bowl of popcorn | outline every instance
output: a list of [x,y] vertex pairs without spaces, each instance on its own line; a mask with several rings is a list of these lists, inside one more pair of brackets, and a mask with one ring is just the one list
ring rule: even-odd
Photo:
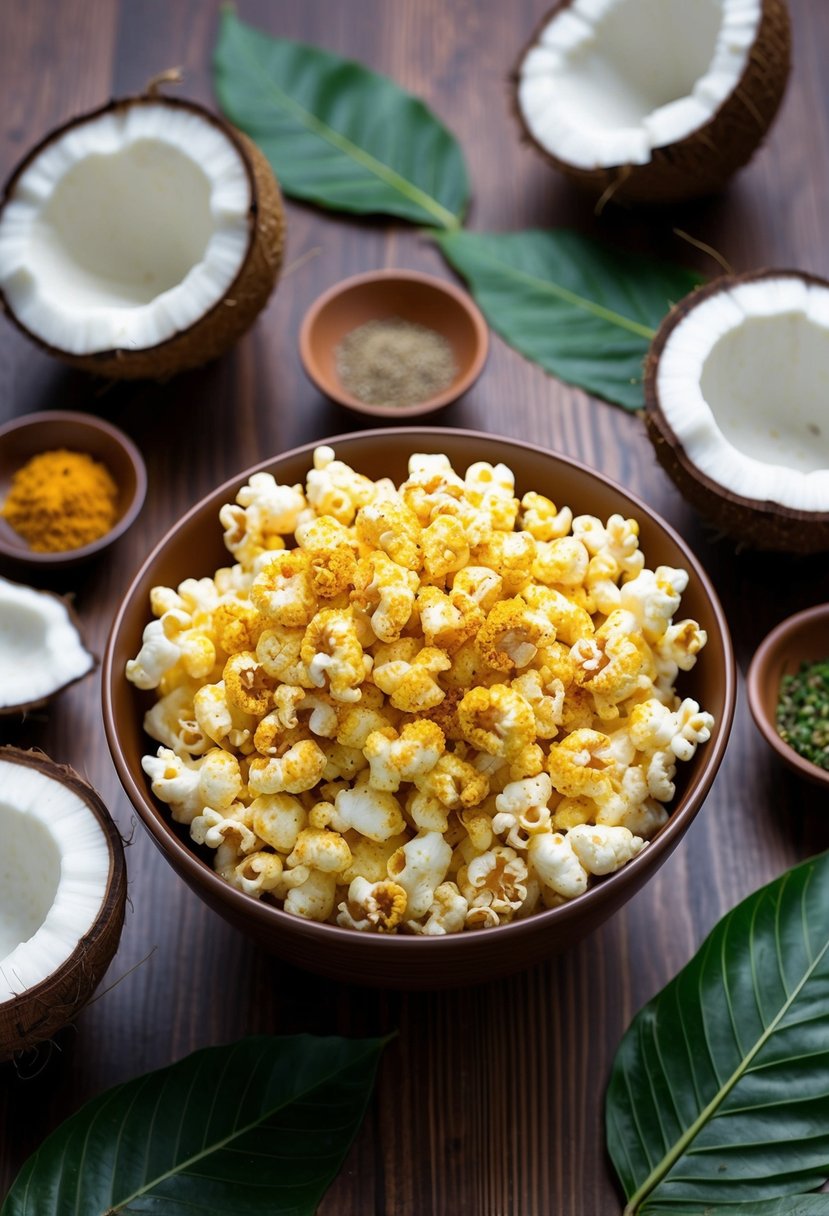
[[643,503],[584,465],[512,440],[451,429],[398,428],[346,435],[268,460],[222,486],[183,516],[151,553],[129,589],[113,624],[102,669],[106,733],[119,776],[141,819],[173,868],[208,904],[285,960],[339,980],[383,986],[433,988],[488,980],[532,964],[576,942],[631,897],[669,856],[697,813],[723,757],[735,705],[734,661],[727,625],[715,592],[692,550]]

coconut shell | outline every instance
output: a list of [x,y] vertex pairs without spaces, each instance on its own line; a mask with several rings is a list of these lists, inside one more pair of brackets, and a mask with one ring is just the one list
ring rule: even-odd
[[587,169],[565,162],[545,149],[529,130],[517,99],[517,84],[524,58],[554,16],[570,6],[573,0],[562,0],[545,16],[521,56],[514,77],[513,106],[527,140],[555,167],[583,189],[605,201],[662,205],[689,200],[720,191],[735,171],[747,163],[767,133],[782,100],[791,67],[791,27],[785,0],[763,0],[760,26],[740,81],[709,121],[678,142],[653,149],[649,162]]
[[166,379],[177,373],[203,364],[226,352],[252,324],[274,290],[282,261],[285,236],[285,215],[280,191],[268,160],[251,140],[207,109],[191,101],[153,95],[115,100],[56,129],[37,145],[17,167],[5,187],[0,212],[8,200],[19,176],[47,145],[73,127],[133,106],[150,104],[188,109],[220,130],[236,148],[246,168],[251,188],[248,249],[238,272],[222,299],[188,328],[153,347],[142,349],[116,349],[75,356],[45,342],[21,323],[0,291],[0,303],[16,326],[36,344],[72,366],[110,379]]
[[127,874],[123,843],[117,828],[97,793],[71,768],[57,764],[40,752],[4,747],[0,749],[0,760],[27,766],[37,770],[71,790],[83,799],[101,826],[107,839],[110,857],[109,876],[103,901],[96,920],[61,967],[47,979],[0,1005],[0,1060],[7,1060],[48,1040],[59,1030],[73,1020],[92,996],[117,950],[124,922],[127,888]]
[[829,289],[829,282],[804,272],[760,270],[743,274],[723,276],[692,292],[676,304],[664,319],[652,342],[645,362],[644,385],[647,431],[659,462],[691,505],[723,534],[733,537],[749,548],[805,555],[829,550],[829,512],[809,512],[792,509],[767,500],[755,500],[734,494],[707,476],[693,463],[665,417],[658,394],[657,375],[660,358],[670,334],[695,306],[711,296],[740,284],[767,278],[795,278]]

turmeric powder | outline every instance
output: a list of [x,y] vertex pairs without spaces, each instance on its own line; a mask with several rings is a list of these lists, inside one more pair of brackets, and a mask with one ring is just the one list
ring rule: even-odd
[[33,552],[61,552],[79,548],[96,540],[107,533],[116,522],[118,489],[110,473],[101,463],[84,453],[60,449],[35,455],[14,473],[9,494],[0,510],[0,514],[29,545]]

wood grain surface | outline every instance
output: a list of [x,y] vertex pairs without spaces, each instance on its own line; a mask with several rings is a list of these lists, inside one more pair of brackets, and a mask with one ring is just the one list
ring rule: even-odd
[[[741,676],[739,705],[728,752],[712,791],[688,836],[653,881],[602,929],[560,957],[505,982],[450,993],[406,995],[339,986],[281,965],[224,923],[179,882],[138,824],[119,786],[104,740],[97,678],[87,678],[41,715],[0,724],[2,741],[42,749],[79,769],[101,793],[131,845],[128,851],[130,911],[106,990],[81,1016],[36,1077],[0,1069],[0,1194],[47,1133],[89,1098],[113,1083],[248,1032],[374,1033],[396,1028],[367,1119],[343,1172],[321,1205],[322,1216],[605,1216],[623,1208],[605,1152],[602,1113],[605,1086],[618,1041],[634,1012],[687,961],[709,928],[736,901],[798,860],[829,846],[825,797],[782,769],[756,731],[746,709]],[[508,105],[508,75],[519,50],[546,7],[543,0],[301,0],[239,0],[240,16],[254,25],[356,57],[425,97],[464,145],[475,193],[468,224],[479,231],[566,224],[618,244],[676,258],[711,275],[717,266],[674,234],[677,227],[717,248],[734,268],[795,267],[829,275],[829,165],[828,4],[793,0],[794,72],[778,121],[751,165],[717,198],[654,216],[607,209],[601,217],[521,143]],[[43,408],[78,408],[110,419],[134,437],[148,461],[149,493],[143,514],[107,557],[79,573],[40,580],[7,564],[0,573],[70,592],[99,654],[116,606],[139,562],[162,533],[192,502],[246,466],[300,443],[354,429],[365,422],[322,399],[303,376],[296,339],[303,312],[321,291],[348,274],[384,266],[410,267],[452,276],[426,237],[404,224],[351,220],[290,203],[286,273],[254,330],[218,363],[164,384],[106,385],[64,368],[30,346],[8,323],[0,325],[0,420]],[[680,498],[655,462],[640,419],[555,381],[493,337],[488,367],[468,397],[439,416],[439,423],[516,436],[582,459],[641,495],[687,538],[715,580],[731,623],[741,674],[763,634],[787,613],[829,597],[827,561],[755,555],[711,534]],[[53,125],[114,95],[133,92],[166,66],[182,65],[187,95],[212,103],[209,67],[219,8],[212,0],[1,0],[0,9],[0,173],[4,178],[21,155]]]

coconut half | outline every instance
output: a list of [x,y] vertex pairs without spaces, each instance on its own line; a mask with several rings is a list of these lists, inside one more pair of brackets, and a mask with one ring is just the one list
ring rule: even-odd
[[42,141],[13,172],[0,203],[0,298],[13,321],[31,338],[71,364],[110,377],[163,377],[205,362],[223,352],[248,328],[269,297],[280,268],[284,235],[284,216],[279,190],[267,160],[245,136],[193,102],[153,95],[115,101],[56,130]]
[[735,170],[748,161],[773,120],[784,91],[790,64],[790,24],[784,0],[564,0],[544,19],[518,64],[515,89],[516,108],[526,135],[554,166],[595,193],[623,201],[666,203],[700,196],[720,189]]
[[829,549],[829,282],[800,272],[767,270],[745,275],[723,277],[692,293],[670,311],[653,342],[645,366],[646,421],[658,458],[688,500],[722,531],[755,548],[807,553]]
[[69,685],[91,672],[96,664],[96,658],[86,647],[76,620],[67,602],[59,596],[0,578],[0,715],[21,713],[43,705]]
[[98,795],[72,770],[56,764],[43,754],[0,747],[0,904],[0,1059],[5,1059],[47,1040],[80,1011],[99,983],[118,946],[124,918],[127,883],[122,839]]

